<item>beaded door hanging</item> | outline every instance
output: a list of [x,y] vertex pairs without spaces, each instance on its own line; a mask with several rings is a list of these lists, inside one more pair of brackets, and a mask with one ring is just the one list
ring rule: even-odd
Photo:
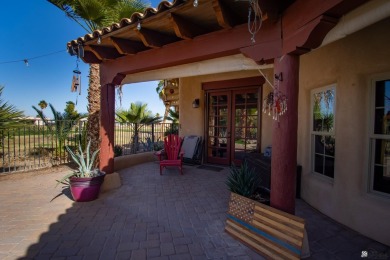
[[272,115],[273,120],[279,121],[280,116],[284,114],[287,110],[287,99],[286,95],[282,93],[279,89],[279,83],[283,80],[282,75],[282,73],[278,74],[280,75],[275,75],[274,82],[273,89],[273,91],[269,93],[263,101],[263,113],[267,114],[270,116]]

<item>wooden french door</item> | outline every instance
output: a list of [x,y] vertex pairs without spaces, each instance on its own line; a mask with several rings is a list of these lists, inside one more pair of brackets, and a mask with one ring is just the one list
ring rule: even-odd
[[259,111],[260,105],[260,87],[253,88],[222,90],[207,91],[206,128],[207,152],[207,162],[212,163],[230,165],[233,161],[237,166],[241,163],[247,152],[258,151],[260,143],[259,131],[260,127],[260,115]]

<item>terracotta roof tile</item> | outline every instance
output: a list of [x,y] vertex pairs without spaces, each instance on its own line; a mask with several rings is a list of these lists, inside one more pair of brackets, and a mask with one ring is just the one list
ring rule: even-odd
[[157,8],[150,7],[145,9],[144,13],[137,12],[132,14],[130,18],[123,18],[119,23],[115,23],[110,26],[102,28],[101,30],[95,30],[94,32],[85,35],[69,42],[68,42],[67,46],[75,46],[79,43],[84,43],[93,40],[97,38],[115,31],[127,26],[138,23],[138,22],[151,17],[157,14],[161,13],[170,9],[186,2],[186,0],[174,0],[172,3],[168,1],[164,0],[164,1],[160,2]]

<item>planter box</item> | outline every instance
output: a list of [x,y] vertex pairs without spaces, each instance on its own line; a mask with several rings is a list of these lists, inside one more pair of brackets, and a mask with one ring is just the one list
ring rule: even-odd
[[266,257],[272,259],[300,259],[302,252],[305,223],[304,219],[295,216],[276,209],[231,192],[225,230],[230,234]]

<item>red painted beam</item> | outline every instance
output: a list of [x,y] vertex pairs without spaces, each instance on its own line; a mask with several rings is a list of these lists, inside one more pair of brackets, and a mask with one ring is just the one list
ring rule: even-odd
[[327,33],[338,23],[338,19],[322,15],[311,21],[293,33],[285,34],[283,41],[283,49],[282,51],[284,54],[289,53],[293,53],[302,54],[302,49],[306,49],[305,53],[321,45],[322,42]]
[[[159,49],[154,49],[138,53],[132,56],[122,57],[112,61],[107,61],[101,64],[101,84],[107,84],[112,83],[113,78],[119,73],[125,75],[145,71],[190,63],[198,61],[221,57],[240,53],[240,48],[252,46],[251,38],[246,25],[247,24],[230,29],[197,37],[192,40],[187,40],[164,46]],[[262,44],[269,44],[269,42],[276,42],[280,37],[280,27],[277,23],[263,26],[256,37],[256,44],[260,46]],[[262,48],[263,55],[266,55],[267,48]]]

